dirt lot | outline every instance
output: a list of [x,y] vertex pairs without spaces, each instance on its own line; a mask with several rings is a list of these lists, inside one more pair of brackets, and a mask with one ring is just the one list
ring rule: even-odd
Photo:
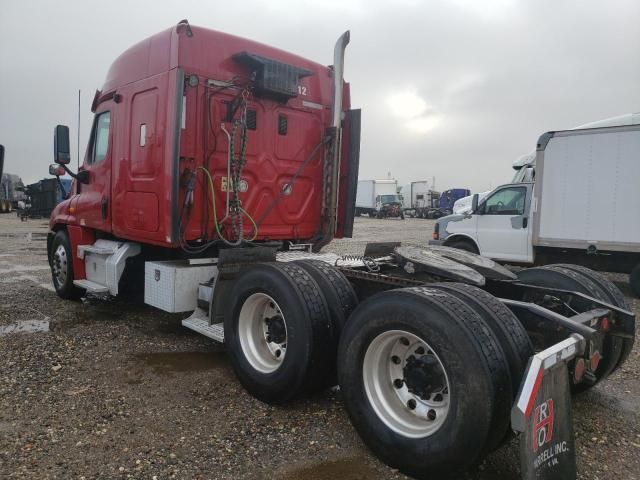
[[[378,462],[365,448],[347,419],[338,393],[328,391],[313,398],[282,407],[265,406],[245,393],[234,377],[224,352],[210,340],[177,327],[179,318],[126,300],[75,302],[61,301],[52,290],[45,253],[46,223],[35,219],[22,224],[12,215],[2,215],[0,225],[0,478],[175,478],[352,480],[406,478]],[[609,380],[573,401],[579,475],[583,479],[640,479],[640,357],[637,347],[625,365]],[[327,249],[339,253],[361,253],[367,241],[403,240],[408,243],[425,243],[433,229],[431,220],[379,220],[357,219],[354,239],[333,242]],[[518,479],[517,447],[513,442],[491,455],[468,479]],[[611,276],[629,296],[625,276]],[[636,312],[640,312],[640,301],[629,298]]]

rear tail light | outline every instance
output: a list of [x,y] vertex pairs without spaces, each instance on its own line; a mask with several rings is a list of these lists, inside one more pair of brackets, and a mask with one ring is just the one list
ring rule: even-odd
[[434,231],[432,235],[433,239],[433,240],[437,240],[439,239],[439,235],[438,232]]
[[600,327],[601,325],[601,330],[605,332],[609,331],[610,327],[610,323],[609,318],[605,316],[601,320]]
[[602,357],[600,353],[596,350],[592,356],[591,357],[590,362],[591,372],[595,372],[597,368]]

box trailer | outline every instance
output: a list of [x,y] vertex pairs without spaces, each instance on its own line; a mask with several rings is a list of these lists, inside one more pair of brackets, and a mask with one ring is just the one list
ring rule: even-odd
[[403,200],[402,196],[398,194],[398,185],[396,180],[389,179],[383,180],[358,180],[355,208],[355,212],[356,216],[365,215],[369,215],[370,217],[403,216],[401,207]]
[[[510,427],[521,433],[523,471],[564,469],[555,478],[573,478],[576,469],[567,391],[590,388],[621,364],[617,340],[633,336],[635,316],[604,295],[617,289],[581,291],[595,272],[577,273],[568,289],[528,284],[488,259],[444,247],[431,249],[393,244],[368,244],[363,257],[344,258],[319,251],[331,240],[350,235],[356,201],[360,114],[350,107],[348,84],[343,80],[344,51],[349,41],[348,31],[337,40],[331,67],[258,43],[182,22],[130,48],[115,61],[93,103],[94,122],[81,171],[69,171],[69,128],[55,127],[53,174],[62,169],[76,178],[70,196],[56,206],[50,218],[47,250],[54,288],[60,297],[70,299],[88,295],[118,295],[127,272],[144,275],[143,284],[147,303],[168,311],[193,311],[181,324],[224,345],[240,384],[260,401],[283,404],[339,383],[348,414],[364,441],[385,463],[419,478],[452,475],[475,464],[509,438]],[[534,435],[542,428],[540,414],[555,404],[555,419],[543,419],[555,435]],[[534,456],[556,451],[553,465],[534,465]],[[387,195],[373,189],[369,199]]]
[[456,215],[440,219],[436,228],[439,243],[464,248],[500,261],[542,265],[558,262],[578,263],[599,270],[630,274],[630,284],[635,294],[640,295],[640,193],[636,182],[640,175],[640,125],[624,125],[551,132],[545,133],[538,141],[535,162],[528,162],[529,170],[535,168],[535,182],[520,182],[499,186],[480,203],[476,197],[472,214]]

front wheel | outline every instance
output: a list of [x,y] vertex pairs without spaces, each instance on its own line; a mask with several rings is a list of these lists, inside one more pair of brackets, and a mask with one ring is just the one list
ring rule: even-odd
[[56,234],[53,240],[51,248],[50,263],[53,284],[56,292],[61,298],[68,299],[79,299],[84,291],[73,285],[74,278],[73,259],[69,238],[65,230],[59,230]]

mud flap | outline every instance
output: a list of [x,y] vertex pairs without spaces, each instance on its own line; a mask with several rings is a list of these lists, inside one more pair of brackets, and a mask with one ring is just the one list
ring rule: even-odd
[[570,480],[576,478],[576,456],[571,409],[571,400],[567,362],[584,351],[585,341],[582,336],[575,334],[570,337],[533,356],[530,361],[511,415],[512,428],[519,434],[521,473],[523,480]]

